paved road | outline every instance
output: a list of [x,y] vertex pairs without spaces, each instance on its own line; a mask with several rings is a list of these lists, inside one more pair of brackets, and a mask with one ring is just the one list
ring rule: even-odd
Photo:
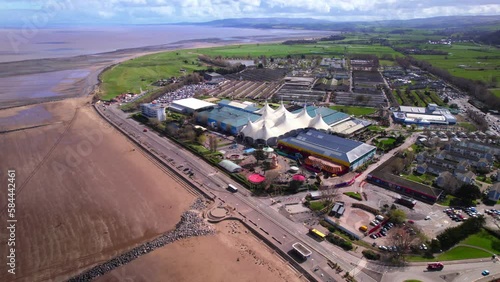
[[[363,269],[357,266],[366,264],[363,260],[349,253],[344,252],[327,242],[320,242],[309,236],[307,228],[302,224],[293,222],[280,214],[270,206],[255,198],[249,196],[249,192],[238,185],[240,193],[232,193],[226,190],[227,183],[234,183],[229,177],[198,157],[184,150],[180,146],[152,131],[143,132],[144,126],[129,118],[128,114],[124,113],[113,106],[105,107],[99,104],[97,108],[116,124],[158,154],[166,156],[175,167],[183,166],[179,169],[190,168],[194,173],[194,180],[202,186],[208,189],[221,200],[235,208],[252,225],[257,229],[268,233],[268,237],[273,240],[280,249],[286,252],[290,251],[293,243],[300,241],[313,251],[312,257],[301,265],[320,281],[334,281],[339,278],[327,264],[327,259],[339,264],[345,271],[355,271],[357,281],[377,281],[359,270]],[[314,271],[318,266],[320,270]]]
[[[198,157],[188,152],[170,140],[151,131],[143,132],[144,126],[129,118],[128,115],[111,106],[106,108],[104,114],[131,135],[135,136],[154,151],[170,159],[172,164],[176,167],[182,165],[181,170],[187,167],[194,171],[194,179],[201,187],[205,188],[222,201],[236,208],[240,215],[260,232],[266,232],[269,239],[274,242],[277,247],[286,252],[292,249],[291,245],[296,242],[301,242],[313,251],[312,258],[301,264],[304,269],[309,271],[311,275],[320,281],[334,281],[339,278],[327,264],[327,259],[337,263],[344,269],[354,274],[357,281],[372,282],[377,280],[368,275],[364,269],[376,272],[372,276],[377,277],[377,273],[383,274],[382,281],[402,281],[414,276],[423,281],[444,281],[438,275],[445,274],[450,275],[455,272],[461,273],[454,281],[473,281],[480,278],[481,269],[488,268],[492,273],[500,273],[500,263],[486,262],[473,264],[465,262],[445,267],[445,270],[438,273],[423,272],[426,266],[414,266],[403,268],[388,267],[368,262],[353,254],[346,252],[327,242],[319,242],[309,236],[307,228],[300,223],[293,222],[277,212],[267,201],[252,197],[247,190],[237,185],[240,189],[238,193],[231,193],[226,190],[227,183],[234,183],[229,177]],[[415,139],[415,135],[406,140],[402,147],[408,147]],[[387,158],[391,157],[391,152],[386,154]],[[102,112],[103,106],[97,106]]]
[[479,262],[463,264],[445,264],[444,270],[432,272],[427,271],[425,265],[419,266],[415,266],[390,270],[383,277],[382,282],[401,282],[408,279],[416,279],[424,282],[449,281],[457,282],[490,281],[491,279],[500,277],[498,274],[496,276],[492,274],[483,279],[481,272],[487,268],[492,273],[500,273],[500,262],[495,262],[489,259],[484,259],[484,262]]

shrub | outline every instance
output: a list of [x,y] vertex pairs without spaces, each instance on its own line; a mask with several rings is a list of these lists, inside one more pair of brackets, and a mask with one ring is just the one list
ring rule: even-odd
[[379,260],[380,258],[380,254],[377,253],[371,250],[363,250],[362,252],[363,256],[369,260]]
[[345,250],[348,251],[353,249],[352,243],[342,238],[332,234],[330,234],[327,236],[327,240],[332,243],[339,246],[340,247]]
[[331,233],[335,232],[336,228],[333,226],[329,226],[328,228],[329,232],[333,232]]
[[359,201],[362,201],[362,197],[359,193],[355,192],[345,192],[344,194]]

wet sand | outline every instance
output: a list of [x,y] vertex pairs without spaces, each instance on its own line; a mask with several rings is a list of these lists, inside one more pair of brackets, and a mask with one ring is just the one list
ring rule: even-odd
[[255,237],[241,223],[234,221],[227,221],[216,224],[217,235],[193,238],[175,242],[142,257],[103,276],[95,281],[101,282],[108,281],[112,282],[125,281],[156,281],[160,282],[167,281],[218,281],[222,282],[239,281],[307,281],[294,271],[280,258]]
[[[6,183],[5,170],[16,169],[16,217],[17,221],[16,240],[17,267],[15,277],[8,273],[5,264],[0,265],[0,281],[62,281],[139,244],[174,228],[182,212],[186,210],[195,198],[147,159],[141,152],[120,133],[108,126],[87,103],[88,99],[77,98],[42,105],[51,116],[46,120],[50,125],[37,128],[1,134],[2,161],[0,162],[1,182]],[[7,189],[2,189],[0,193],[1,221],[6,222]],[[7,233],[2,230],[0,244],[6,247]],[[21,112],[27,108],[16,108],[3,111]]]

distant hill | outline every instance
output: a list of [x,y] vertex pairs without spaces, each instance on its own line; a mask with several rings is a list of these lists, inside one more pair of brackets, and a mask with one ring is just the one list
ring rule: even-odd
[[383,27],[388,28],[413,28],[418,29],[441,28],[472,28],[489,26],[492,30],[500,29],[500,15],[495,16],[449,16],[403,20],[369,21],[339,22],[337,21],[321,20],[309,18],[251,18],[225,19],[199,23],[195,23],[195,25],[200,25],[222,27],[255,28],[292,29],[327,30],[348,31],[377,28]]

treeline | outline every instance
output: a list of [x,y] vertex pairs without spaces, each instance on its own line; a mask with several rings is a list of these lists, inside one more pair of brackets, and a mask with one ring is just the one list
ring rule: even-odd
[[288,40],[283,42],[282,44],[284,45],[288,45],[303,44],[313,44],[317,43],[317,40],[311,40],[303,39],[301,40]]
[[477,39],[479,41],[486,44],[493,45],[500,45],[500,30],[498,30],[493,32],[480,35]]
[[411,48],[395,47],[393,45],[393,49],[398,52],[402,53],[406,55],[410,54],[425,55],[448,55],[448,52],[445,51],[428,49]]
[[467,114],[472,121],[474,121],[474,123],[476,123],[479,130],[484,132],[485,131],[489,128],[487,120],[484,117],[482,113],[469,109],[467,109]]
[[210,67],[205,70],[195,70],[192,72],[200,73],[201,75],[207,72],[215,72],[219,74],[224,75],[236,73],[240,72],[246,69],[246,66],[242,64],[238,64],[230,67],[219,68],[213,69],[215,68]]
[[456,86],[460,89],[465,92],[470,96],[484,103],[488,106],[488,109],[496,109],[500,108],[500,99],[498,98],[488,91],[488,89],[485,84],[481,81],[475,81],[465,78],[452,76],[448,71],[434,66],[430,63],[426,61],[416,59],[410,56],[406,56],[404,57],[396,57],[396,62],[402,67],[408,69],[412,65],[439,77],[445,81],[451,84]]
[[320,41],[337,41],[345,39],[347,37],[340,35],[331,35],[327,37],[323,37],[318,40]]
[[486,219],[482,216],[476,218],[472,217],[463,222],[461,225],[454,227],[445,229],[442,233],[437,236],[442,250],[447,250],[454,246],[458,243],[466,238],[470,235],[474,234],[480,231],[484,224]]
[[220,56],[213,58],[210,57],[205,55],[199,55],[198,58],[201,61],[210,65],[216,66],[219,67],[229,67],[230,65],[227,61],[223,60]]

